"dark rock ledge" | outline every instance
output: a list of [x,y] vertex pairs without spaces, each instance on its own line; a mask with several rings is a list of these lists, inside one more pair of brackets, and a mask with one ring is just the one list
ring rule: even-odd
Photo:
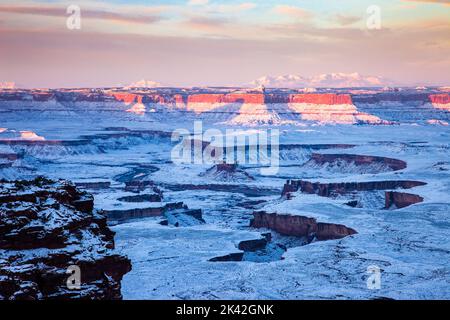
[[[128,258],[114,253],[114,233],[107,227],[106,218],[102,213],[93,209],[93,198],[90,194],[80,191],[68,181],[52,181],[42,178],[38,178],[32,181],[0,181],[0,299],[121,299],[121,282],[123,275],[131,270],[131,264]],[[68,269],[71,265],[79,268],[81,284],[77,290],[67,285]]]

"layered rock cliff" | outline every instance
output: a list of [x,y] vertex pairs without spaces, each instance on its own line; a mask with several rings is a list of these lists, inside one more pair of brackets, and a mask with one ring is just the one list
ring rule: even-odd
[[300,191],[304,193],[315,194],[320,196],[329,197],[335,194],[344,194],[349,192],[358,191],[390,190],[399,188],[404,189],[409,189],[418,186],[426,185],[426,183],[418,181],[404,180],[377,181],[359,182],[328,183],[312,182],[301,180],[289,180],[284,186],[282,193],[282,195],[286,195],[287,193]]
[[392,191],[389,191],[385,192],[385,209],[394,208],[403,208],[418,203],[423,202],[424,198],[418,195],[408,193],[396,192]]
[[301,237],[305,237],[311,240],[315,238],[320,241],[338,239],[357,233],[354,229],[338,224],[317,222],[315,218],[309,218],[304,216],[273,213],[268,213],[264,211],[253,212],[253,218],[251,221],[250,226],[256,228],[267,228],[275,231],[283,235]]
[[132,269],[130,262],[126,257],[114,253],[114,233],[107,227],[105,215],[93,210],[93,197],[85,192],[81,192],[73,185],[63,180],[55,182],[41,178],[32,181],[0,182],[0,299],[69,299],[73,298],[94,299],[121,299],[121,278]]
[[291,124],[291,122],[312,122],[346,124],[386,124],[417,121],[430,124],[440,124],[429,120],[450,121],[450,94],[435,90],[421,91],[410,89],[402,91],[390,91],[374,90],[367,92],[354,92],[350,90],[319,90],[315,93],[301,93],[297,90],[278,89],[254,90],[231,88],[173,88],[136,89],[113,88],[108,89],[10,90],[0,91],[0,111],[13,111],[17,114],[21,112],[40,112],[39,117],[44,117],[49,113],[65,117],[75,115],[108,113],[115,116],[126,117],[143,116],[152,114],[153,118],[170,112],[174,117],[188,114],[193,117],[239,125],[245,125],[248,119],[257,118],[249,125],[270,124]]
[[342,168],[347,168],[351,165],[355,166],[358,170],[358,172],[365,173],[377,173],[387,171],[396,171],[404,169],[407,167],[407,162],[400,160],[391,158],[365,155],[343,154],[325,154],[313,153],[310,160],[305,165],[327,166],[337,171],[341,171]]

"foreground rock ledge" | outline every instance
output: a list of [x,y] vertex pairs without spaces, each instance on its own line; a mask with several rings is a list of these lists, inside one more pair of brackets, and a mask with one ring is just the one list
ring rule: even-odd
[[[0,181],[0,300],[5,299],[13,300],[20,299],[122,299],[120,283],[123,275],[131,270],[131,262],[125,257],[114,253],[114,233],[106,226],[106,217],[93,209],[93,197],[89,194],[79,191],[71,183],[61,180],[56,182],[40,178],[30,181],[18,181],[14,182]],[[72,265],[80,269],[81,283],[79,290],[67,285],[68,270]]]

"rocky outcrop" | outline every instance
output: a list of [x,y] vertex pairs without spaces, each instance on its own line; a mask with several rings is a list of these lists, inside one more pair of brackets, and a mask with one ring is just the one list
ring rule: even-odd
[[215,94],[195,94],[189,95],[187,100],[188,104],[191,103],[206,103],[210,104],[223,103],[231,104],[229,103],[255,104],[265,104],[265,98],[264,94],[243,93]]
[[111,182],[107,181],[99,181],[97,182],[76,182],[75,184],[77,188],[88,189],[96,190],[103,189],[109,189],[111,185]]
[[433,94],[429,95],[429,98],[432,103],[440,104],[442,105],[446,104],[450,104],[450,94],[445,93],[443,94]]
[[284,197],[287,193],[300,191],[304,193],[312,194],[316,194],[320,196],[329,197],[339,194],[345,194],[349,192],[360,191],[388,190],[397,189],[409,189],[414,187],[426,185],[426,183],[419,181],[403,180],[381,181],[357,182],[331,183],[322,183],[316,182],[316,183],[300,180],[288,180],[283,189],[282,194]]
[[262,255],[264,255],[263,251],[265,250],[267,245],[271,240],[271,234],[270,233],[266,234],[263,234],[263,238],[241,241],[238,245],[238,249],[242,251],[228,254],[223,256],[220,256],[209,259],[209,261],[214,262],[218,262],[241,261],[248,261],[245,259],[246,253],[255,253],[259,252]]
[[300,93],[296,90],[288,90],[266,89],[264,93],[250,90],[242,91],[237,91],[233,89],[224,89],[204,88],[200,89],[192,88],[188,90],[180,88],[154,88],[140,91],[125,89],[110,90],[106,89],[65,90],[61,89],[54,90],[36,89],[32,90],[16,89],[1,92],[0,101],[37,101],[41,102],[53,100],[60,102],[91,102],[118,101],[128,104],[141,103],[172,104],[207,103],[211,104],[224,103],[266,104],[275,103],[279,104],[288,103],[299,103],[325,105],[339,105],[360,103],[405,102],[437,103],[444,104],[449,103],[450,97],[449,93],[429,92],[424,92],[409,90],[403,92],[395,91],[388,92],[382,91],[355,93],[336,93],[332,92]]
[[165,210],[163,214],[167,221],[167,225],[172,225],[176,227],[184,227],[197,225],[206,223],[204,219],[203,220],[202,209],[188,209],[186,205],[181,209]]
[[388,170],[396,171],[400,170],[405,169],[407,165],[404,161],[396,159],[384,157],[372,156],[365,155],[343,154],[323,154],[313,153],[309,162],[318,165],[334,165],[332,164],[340,165],[341,163],[352,164],[358,167],[367,167],[374,166],[380,169],[386,168]]
[[188,209],[182,202],[175,203],[170,203],[159,205],[155,205],[142,208],[137,208],[118,210],[102,210],[107,215],[108,219],[115,221],[122,221],[132,219],[137,219],[141,218],[162,216],[166,211],[181,209]]
[[347,104],[351,105],[353,103],[351,95],[347,94],[341,94],[327,93],[321,94],[293,94],[289,95],[289,103],[305,103],[309,104],[330,105],[343,105]]
[[19,159],[19,155],[14,153],[0,153],[0,159],[4,159],[10,161],[17,161],[15,160]]
[[411,89],[386,91],[381,89],[361,90],[333,90],[317,89],[314,94],[292,89],[276,89],[254,90],[241,88],[106,88],[104,89],[80,89],[4,90],[0,92],[0,107],[3,111],[28,112],[30,103],[34,106],[32,112],[48,112],[51,107],[60,117],[72,114],[82,117],[84,113],[95,114],[108,113],[118,117],[135,118],[135,115],[155,117],[170,113],[182,116],[197,117],[204,113],[204,119],[240,124],[289,124],[293,122],[300,121],[341,124],[391,124],[399,122],[425,122],[430,119],[449,120],[450,103],[448,103],[449,95],[436,89],[417,90]]
[[107,216],[109,220],[118,223],[133,219],[138,219],[150,217],[165,217],[164,224],[170,224],[176,226],[187,226],[205,223],[203,218],[201,209],[190,209],[182,202],[176,202],[174,203],[157,203],[149,204],[148,207],[142,207],[126,209],[104,210],[103,211]]
[[434,94],[429,96],[431,103],[436,109],[438,109],[446,111],[450,111],[450,94]]
[[265,238],[260,238],[262,239],[247,240],[241,241],[238,245],[238,249],[247,252],[252,252],[264,249],[269,241]]
[[215,165],[212,167],[206,170],[206,172],[200,174],[200,176],[205,177],[209,177],[219,181],[250,181],[255,179],[243,170],[239,168],[237,164],[220,163]]
[[394,208],[398,208],[398,209],[410,206],[411,205],[418,203],[423,202],[423,197],[414,194],[398,192],[391,191],[387,191],[386,193],[385,191],[385,209]]
[[[125,257],[114,253],[114,233],[107,227],[105,215],[93,210],[93,199],[91,195],[80,191],[70,183],[63,180],[56,182],[40,178],[33,181],[0,182],[0,299],[67,299],[74,298],[97,299],[121,299],[120,284],[123,275],[131,270],[130,261]],[[74,267],[79,269],[80,283],[78,288],[66,285]]]
[[350,149],[355,147],[357,145],[351,144],[281,144],[279,147],[280,151],[289,150],[303,149],[310,150],[315,150],[334,149]]
[[125,191],[135,192],[137,193],[145,190],[148,189],[152,190],[153,192],[162,196],[162,193],[153,181],[152,181],[130,180],[132,181],[126,181],[125,184]]
[[303,216],[295,215],[272,213],[268,213],[264,211],[253,212],[253,218],[251,221],[250,226],[256,228],[267,228],[275,231],[283,235],[289,236],[304,237],[310,240],[315,238],[320,241],[327,240],[338,239],[358,233],[354,229],[338,224],[316,222],[316,219]]
[[133,196],[128,196],[122,197],[117,199],[118,201],[134,203],[149,202],[161,202],[162,198],[161,194],[155,193],[153,194],[141,194]]
[[244,252],[237,252],[235,253],[231,253],[223,256],[215,257],[208,260],[211,262],[237,262],[242,261],[244,254]]
[[354,103],[359,110],[381,117],[385,120],[392,121],[398,123],[418,123],[416,122],[426,123],[428,120],[433,119],[448,122],[450,115],[447,111],[450,111],[450,105],[449,101],[450,97],[449,93],[433,92],[426,90],[412,90],[410,89],[399,92],[376,92],[369,94],[356,94],[352,96]]

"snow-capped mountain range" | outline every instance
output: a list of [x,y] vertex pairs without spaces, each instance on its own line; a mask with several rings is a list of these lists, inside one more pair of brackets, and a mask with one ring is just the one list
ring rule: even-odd
[[308,87],[317,88],[330,87],[334,88],[357,87],[380,87],[393,85],[393,82],[382,77],[376,76],[370,76],[362,75],[356,72],[354,73],[334,73],[322,74],[310,77],[292,74],[276,76],[263,76],[249,83],[249,85],[255,87],[262,86],[270,88],[297,88]]
[[14,82],[5,81],[4,82],[0,82],[0,89],[13,89],[17,86],[16,85]]
[[142,80],[135,82],[129,85],[124,87],[125,88],[129,89],[130,88],[154,88],[163,86],[161,84],[161,83],[154,81],[142,79]]

